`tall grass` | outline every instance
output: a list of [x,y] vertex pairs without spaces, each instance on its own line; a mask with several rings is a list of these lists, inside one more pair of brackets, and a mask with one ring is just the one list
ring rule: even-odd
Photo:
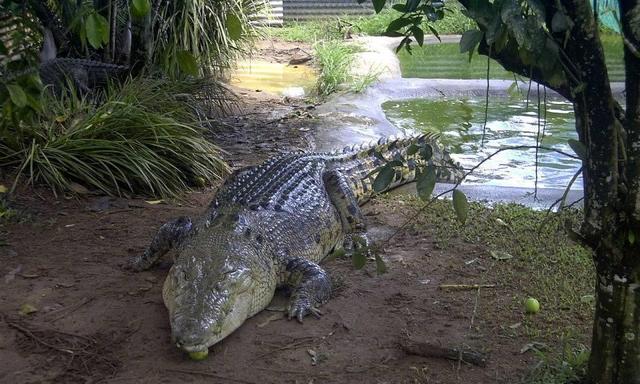
[[149,41],[150,51],[148,55],[152,62],[161,65],[168,74],[177,74],[184,70],[185,65],[182,52],[187,52],[198,61],[198,71],[202,74],[218,74],[229,68],[238,57],[247,53],[253,38],[258,34],[250,22],[251,16],[260,12],[266,5],[266,0],[189,0],[171,1],[155,0],[151,17],[152,29],[144,35]]
[[[141,194],[160,196],[173,196],[187,189],[190,184],[218,180],[227,170],[219,148],[205,139],[199,109],[194,108],[197,102],[192,95],[208,84],[201,80],[178,82],[160,79],[134,79],[121,86],[112,86],[107,89],[103,102],[97,105],[91,100],[81,98],[72,93],[60,98],[45,96],[44,102],[48,107],[36,118],[29,122],[23,122],[19,128],[4,126],[4,140],[0,140],[0,166],[14,167],[17,181],[24,176],[29,183],[44,183],[56,192],[67,190],[74,182],[112,195]],[[14,140],[7,140],[13,134]]]
[[337,91],[340,85],[346,83],[350,80],[349,69],[353,61],[354,48],[338,41],[324,41],[317,43],[314,47],[317,61],[321,67],[321,71],[317,83],[317,90],[320,95],[327,95]]

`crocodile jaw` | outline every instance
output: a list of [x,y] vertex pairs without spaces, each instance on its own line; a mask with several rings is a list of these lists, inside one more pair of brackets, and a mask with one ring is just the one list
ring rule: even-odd
[[168,309],[172,331],[172,338],[176,343],[177,347],[188,353],[193,352],[202,352],[206,350],[211,346],[221,341],[243,324],[246,319],[250,317],[250,312],[253,296],[250,290],[245,290],[238,292],[230,292],[229,298],[225,304],[229,311],[206,313],[202,313],[200,319],[194,319],[200,324],[209,323],[210,327],[184,327],[184,324],[176,321],[177,316],[174,287],[169,275],[163,284],[163,297],[165,305]]

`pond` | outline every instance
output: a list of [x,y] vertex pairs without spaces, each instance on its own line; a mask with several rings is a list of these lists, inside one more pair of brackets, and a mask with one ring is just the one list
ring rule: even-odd
[[[412,131],[433,132],[441,132],[441,141],[452,153],[454,158],[466,168],[472,167],[498,149],[510,146],[535,145],[538,132],[543,133],[542,145],[574,154],[566,142],[570,139],[578,139],[575,131],[572,105],[564,101],[552,100],[542,105],[540,115],[537,110],[537,102],[515,101],[505,98],[493,99],[489,103],[484,147],[481,143],[483,132],[485,109],[485,99],[441,100],[416,99],[403,101],[387,101],[382,106],[389,121],[401,129]],[[467,181],[492,185],[533,188],[535,184],[536,175],[535,148],[504,151],[496,155],[481,166]],[[538,156],[538,187],[547,188],[564,188],[568,182],[581,165],[579,161],[554,152],[540,150]],[[582,189],[582,181],[580,177],[574,185],[572,189]]]
[[317,76],[316,72],[313,68],[303,65],[289,65],[282,63],[274,63],[266,61],[257,60],[240,62],[235,71],[232,72],[230,82],[238,87],[247,89],[264,91],[284,96],[295,97],[303,97],[309,94],[315,84]]

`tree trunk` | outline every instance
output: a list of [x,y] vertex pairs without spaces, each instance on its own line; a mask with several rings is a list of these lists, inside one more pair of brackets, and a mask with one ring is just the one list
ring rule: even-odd
[[[586,148],[586,157],[583,161],[583,173],[585,200],[585,216],[581,230],[584,243],[593,249],[597,278],[595,291],[596,301],[591,354],[589,364],[589,380],[595,384],[640,384],[640,52],[640,0],[619,0],[622,28],[625,39],[626,113],[612,97],[597,25],[589,0],[560,0],[555,2],[537,2],[538,6],[544,6],[548,30],[561,48],[563,68],[566,82],[560,85],[546,84],[573,102],[578,136]],[[490,49],[485,38],[479,49],[480,53],[490,55],[508,69],[529,76],[543,85],[547,69],[541,67],[538,71],[523,62],[514,47],[502,50]],[[571,21],[570,31],[554,30],[553,20],[558,13]],[[482,31],[489,31],[491,26],[484,14],[492,7],[488,5],[476,19]],[[478,1],[459,0],[465,7],[478,6]]]
[[[622,268],[618,271],[613,270],[609,265],[599,265],[596,280],[596,308],[594,320],[591,356],[589,366],[589,377],[593,383],[604,384],[640,384],[640,266],[638,262],[631,268]],[[606,260],[611,255],[602,255],[598,258]]]

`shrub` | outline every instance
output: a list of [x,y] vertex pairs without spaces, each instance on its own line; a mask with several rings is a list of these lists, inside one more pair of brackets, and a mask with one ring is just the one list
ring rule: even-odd
[[179,82],[155,79],[134,79],[120,86],[111,86],[105,91],[103,102],[98,105],[92,100],[80,98],[72,93],[57,99],[45,93],[43,103],[47,108],[33,119],[24,121],[17,127],[6,124],[1,127],[0,140],[0,166],[11,166],[16,168],[16,183],[21,176],[26,176],[29,183],[44,183],[56,191],[66,190],[74,182],[114,195],[140,193],[161,196],[172,196],[188,188],[189,184],[212,181],[220,178],[227,170],[219,148],[205,139],[200,110],[195,106],[200,105],[196,96],[205,87],[219,87],[209,81],[197,80]]

